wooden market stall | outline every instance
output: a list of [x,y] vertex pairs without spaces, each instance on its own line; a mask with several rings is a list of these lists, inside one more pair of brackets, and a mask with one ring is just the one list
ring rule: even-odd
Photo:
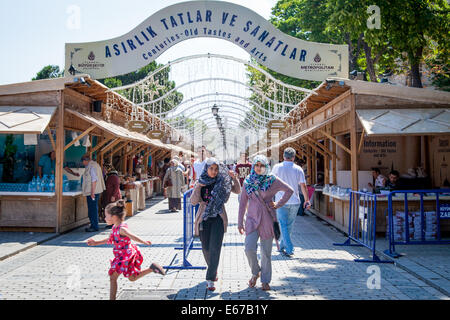
[[[450,158],[450,93],[441,91],[335,78],[330,78],[325,81],[302,101],[287,117],[290,126],[283,134],[280,142],[258,153],[269,152],[280,149],[278,153],[282,161],[282,149],[289,146],[297,150],[297,158],[304,160],[308,185],[315,185],[312,212],[329,222],[344,232],[348,232],[349,190],[371,190],[367,184],[372,182],[372,168],[378,168],[386,178],[391,170],[399,171],[404,185],[418,189],[449,188],[450,167],[448,163]],[[387,197],[379,196],[377,200],[377,232],[386,232]],[[408,200],[409,210],[420,210],[420,198],[409,195]],[[434,197],[425,198],[425,207],[433,211]],[[403,199],[393,199],[394,210],[400,210],[403,205]],[[443,222],[443,231],[450,231],[449,220]],[[450,196],[443,196],[439,200],[450,203]]]
[[[137,175],[133,170],[133,156],[143,154],[145,171],[139,174],[135,183],[135,211],[145,207],[145,198],[153,194],[153,183],[157,179],[147,176],[149,156],[152,155],[152,168],[160,156],[180,151],[139,133],[127,129],[127,114],[131,113],[132,103],[97,81],[91,79],[86,74],[80,76],[43,80],[0,86],[0,137],[3,144],[2,179],[0,194],[0,230],[23,231],[64,232],[89,222],[86,201],[81,191],[79,179],[84,171],[80,164],[81,154],[88,153],[101,165],[111,162],[122,175]],[[54,150],[56,155],[54,173],[54,188],[44,192],[30,191],[29,186],[30,181],[37,171],[39,156]],[[169,131],[174,129],[146,111],[144,120],[158,126],[163,130]],[[15,164],[7,163],[8,156],[13,160]],[[80,174],[80,177],[70,174],[74,172]]]

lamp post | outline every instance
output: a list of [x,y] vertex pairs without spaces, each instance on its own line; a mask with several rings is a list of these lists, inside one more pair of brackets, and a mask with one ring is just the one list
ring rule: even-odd
[[218,116],[218,113],[219,109],[217,105],[215,103],[211,109],[212,113],[214,116]]

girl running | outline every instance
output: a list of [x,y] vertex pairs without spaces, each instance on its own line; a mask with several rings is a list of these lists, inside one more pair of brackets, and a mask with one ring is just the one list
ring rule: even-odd
[[114,260],[111,261],[111,267],[108,273],[110,277],[110,299],[115,301],[117,290],[117,280],[120,274],[122,274],[131,281],[135,281],[144,276],[152,272],[158,273],[165,276],[163,268],[156,263],[152,263],[148,269],[141,271],[141,265],[143,261],[143,257],[137,246],[131,243],[131,240],[147,245],[151,245],[150,241],[142,240],[131,232],[124,220],[126,213],[124,199],[108,204],[105,209],[105,220],[108,225],[113,225],[110,237],[96,242],[92,238],[87,240],[87,244],[91,246],[107,244],[114,244]]

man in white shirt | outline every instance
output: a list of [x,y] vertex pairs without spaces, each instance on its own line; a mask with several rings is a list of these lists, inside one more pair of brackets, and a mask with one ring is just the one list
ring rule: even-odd
[[[277,210],[277,218],[280,224],[281,235],[280,250],[284,255],[291,256],[293,255],[294,249],[291,239],[291,234],[296,217],[301,203],[299,195],[299,190],[298,186],[300,185],[302,193],[305,198],[304,208],[307,209],[311,206],[308,195],[306,184],[305,176],[302,168],[294,163],[295,157],[295,150],[289,147],[283,151],[284,162],[275,165],[272,170],[272,174],[273,174],[286,183],[294,190],[294,193],[285,205]],[[282,195],[281,191],[275,195],[275,201],[278,202]]]
[[195,180],[198,180],[203,171],[206,161],[206,150],[205,146],[202,146],[201,150],[198,151],[198,159],[194,162],[193,166],[195,174]]
[[373,189],[373,193],[374,193],[381,188],[384,188],[387,180],[385,176],[382,175],[380,169],[375,167],[373,168],[372,169],[372,175],[375,181],[375,185],[371,184],[373,183],[368,183],[369,187],[370,187]]

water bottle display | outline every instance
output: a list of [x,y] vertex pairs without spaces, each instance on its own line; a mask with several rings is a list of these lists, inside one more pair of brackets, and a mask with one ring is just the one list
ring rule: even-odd
[[47,192],[48,190],[48,182],[47,182],[48,180],[47,175],[44,174],[42,179],[41,182],[41,192]]
[[54,176],[53,174],[50,178],[49,186],[49,190],[50,192],[54,192],[55,190]]
[[69,181],[66,175],[63,175],[63,192],[68,192],[69,190]]
[[34,191],[38,192],[41,192],[41,180],[39,176],[38,176],[36,180],[36,190]]

